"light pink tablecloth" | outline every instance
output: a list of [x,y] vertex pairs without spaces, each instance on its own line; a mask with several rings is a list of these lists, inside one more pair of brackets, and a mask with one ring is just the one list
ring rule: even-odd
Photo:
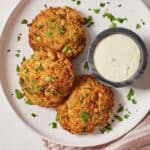
[[100,146],[93,147],[87,148],[78,148],[68,147],[60,145],[58,145],[54,144],[49,141],[45,140],[43,140],[45,148],[45,150],[150,150],[150,111],[149,113],[141,123],[137,126],[130,132],[119,139],[116,140],[110,143]]

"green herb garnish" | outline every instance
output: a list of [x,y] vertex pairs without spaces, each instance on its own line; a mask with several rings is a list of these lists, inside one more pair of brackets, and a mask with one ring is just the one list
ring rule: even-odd
[[103,133],[108,132],[109,133],[112,129],[112,127],[110,123],[106,123],[108,124],[100,131]]
[[50,82],[54,82],[55,80],[53,77],[49,76],[50,77],[46,77],[45,80],[46,81]]
[[16,71],[19,72],[20,70],[20,68],[18,64],[16,67]]
[[21,22],[21,24],[28,24],[28,23],[27,19],[23,19]]
[[61,119],[59,115],[57,113],[56,118],[55,120],[58,121]]
[[21,39],[22,34],[20,32],[17,37],[17,41],[18,43]]
[[88,120],[88,113],[84,111],[80,113],[80,116],[82,120],[86,123]]
[[37,85],[36,90],[39,91],[43,90],[43,87],[42,86],[38,86]]
[[45,34],[47,38],[51,38],[53,34],[51,31],[47,31]]
[[132,104],[137,104],[137,100],[136,99],[132,99]]
[[115,120],[116,118],[119,122],[123,121],[122,117],[116,114],[114,116]]
[[61,34],[64,34],[66,30],[65,27],[66,26],[61,26],[60,31]]
[[134,95],[134,91],[131,87],[128,93],[127,98],[129,100],[131,100]]
[[65,45],[62,50],[63,53],[66,53],[72,49],[67,45]]
[[86,17],[88,18],[84,18],[85,25],[88,27],[89,27],[94,24],[93,17],[91,16]]
[[78,0],[76,2],[77,5],[80,5],[82,3],[80,2],[82,1]]
[[101,9],[93,9],[93,10],[95,14],[99,14],[100,10]]
[[113,14],[106,12],[103,14],[104,19],[106,16],[111,22],[116,20]]
[[86,61],[83,66],[85,70],[89,70],[89,65],[87,61]]
[[43,71],[44,69],[44,68],[41,63],[36,69],[36,71]]
[[119,104],[119,109],[118,107],[117,113],[123,112],[124,110],[124,108],[122,104]]
[[116,21],[120,22],[118,23],[124,23],[122,22],[127,21],[127,18],[125,18],[115,17],[112,13],[106,12],[103,14],[104,19],[106,16],[111,22]]
[[34,118],[38,116],[37,114],[33,113],[31,113],[31,116]]
[[106,4],[102,2],[98,5],[103,8],[105,5]]
[[47,8],[48,8],[47,4],[44,4],[44,7]]
[[129,117],[129,114],[125,114],[124,117],[126,119],[130,118]]
[[16,89],[15,88],[15,92],[17,99],[22,99],[24,97],[20,90]]
[[26,61],[26,57],[24,56],[21,63],[25,62]]
[[55,122],[50,123],[48,124],[53,128],[57,128],[57,123]]
[[25,89],[27,93],[31,93],[31,89],[29,88],[27,88]]
[[139,25],[138,23],[136,26],[136,29],[140,29],[141,27],[140,23]]
[[15,54],[16,57],[19,57],[21,55],[19,54]]
[[32,105],[34,104],[29,100],[27,100],[26,99],[25,104]]

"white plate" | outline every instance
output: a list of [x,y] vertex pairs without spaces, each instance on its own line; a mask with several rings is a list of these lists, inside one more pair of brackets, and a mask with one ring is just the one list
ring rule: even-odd
[[[68,132],[64,130],[58,125],[58,129],[53,129],[49,126],[49,122],[55,121],[55,117],[56,113],[54,109],[49,109],[43,108],[36,106],[30,106],[25,104],[23,100],[16,100],[15,95],[11,95],[16,88],[20,89],[18,82],[18,77],[16,71],[16,65],[20,63],[23,57],[24,56],[28,57],[33,52],[28,43],[28,30],[27,26],[20,23],[22,19],[26,18],[30,23],[35,15],[40,12],[44,8],[44,4],[47,4],[49,6],[60,6],[67,5],[77,9],[79,11],[85,16],[91,15],[94,17],[95,23],[91,28],[87,28],[88,34],[88,40],[87,47],[92,40],[96,35],[98,33],[109,27],[110,22],[102,17],[103,14],[107,9],[114,14],[119,17],[127,17],[128,21],[121,24],[119,26],[128,28],[133,30],[139,34],[145,42],[149,50],[150,47],[150,41],[148,41],[150,38],[150,15],[148,10],[141,1],[137,0],[125,0],[127,1],[117,0],[112,2],[104,7],[99,14],[95,14],[87,9],[90,8],[97,8],[100,1],[98,0],[90,1],[92,0],[81,0],[81,5],[77,6],[75,3],[70,0],[43,0],[39,1],[35,0],[22,0],[18,5],[9,18],[4,30],[3,33],[0,44],[0,62],[1,68],[0,72],[1,82],[2,87],[5,97],[13,109],[18,115],[28,126],[41,135],[46,138],[56,143],[72,146],[77,146],[81,147],[90,146],[100,145],[111,141],[116,139],[123,135],[129,131],[139,123],[144,117],[150,108],[150,62],[149,63],[146,71],[142,78],[135,83],[132,87],[135,91],[135,98],[138,99],[138,103],[134,105],[127,100],[127,93],[131,87],[127,87],[119,89],[114,89],[116,96],[116,107],[120,102],[132,113],[129,118],[121,122],[115,121],[112,126],[113,130],[109,133],[101,134],[90,134],[81,136],[73,135]],[[73,61],[74,67],[76,74],[82,74],[89,73],[84,71],[83,64],[86,59],[87,48],[86,49],[83,54],[80,55],[77,59]],[[137,23],[141,23],[140,19],[143,19],[146,23],[146,25],[142,25],[142,28],[138,30],[134,29]],[[22,38],[20,42],[16,42],[17,36],[19,32],[23,34]],[[18,59],[15,55],[15,50],[19,49],[21,50],[21,55]],[[33,112],[39,115],[35,119],[31,115]],[[118,7],[119,4],[123,4],[121,8]],[[6,51],[11,48],[11,53]]]

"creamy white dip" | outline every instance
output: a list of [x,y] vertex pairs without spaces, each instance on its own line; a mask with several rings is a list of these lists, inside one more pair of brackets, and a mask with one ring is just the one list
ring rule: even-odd
[[94,60],[95,66],[97,70],[105,79],[115,82],[119,82],[124,81],[128,79],[132,76],[134,75],[138,68],[140,63],[141,53],[140,55],[140,50],[138,46],[134,40],[127,36],[123,34],[114,34],[112,35],[107,37],[100,41],[97,46],[94,53]]

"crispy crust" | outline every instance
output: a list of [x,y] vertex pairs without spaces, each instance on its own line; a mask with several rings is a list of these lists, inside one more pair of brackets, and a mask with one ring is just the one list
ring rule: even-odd
[[69,94],[70,90],[73,85],[74,79],[74,75],[71,62],[61,54],[59,53],[55,53],[51,51],[45,53],[41,52],[37,52],[34,54],[28,59],[21,64],[19,73],[20,81],[25,97],[29,100],[34,104],[39,105],[45,107],[56,106],[63,102],[64,98]]
[[[55,7],[57,8],[50,7],[50,8],[43,11],[36,16],[34,20],[29,26],[29,41],[30,45],[35,51],[43,49],[49,48],[50,50],[57,51],[64,53],[66,57],[72,58],[76,57],[78,55],[84,50],[86,43],[86,39],[85,30],[83,27],[84,20],[77,11],[67,6],[62,8],[60,7]],[[63,49],[67,47],[69,49]]]
[[[97,127],[100,131],[105,126],[108,121],[114,105],[114,96],[112,90],[96,81],[92,76],[84,75],[85,76],[80,76],[76,78],[74,87],[72,90],[70,95],[67,100],[61,105],[57,107],[57,119],[63,128],[69,131],[74,134],[80,134],[84,132],[93,132]],[[85,117],[85,111],[88,116],[88,118],[83,118],[82,119],[82,115],[84,111],[84,115],[83,117]],[[87,121],[85,120],[83,119],[87,119]]]

